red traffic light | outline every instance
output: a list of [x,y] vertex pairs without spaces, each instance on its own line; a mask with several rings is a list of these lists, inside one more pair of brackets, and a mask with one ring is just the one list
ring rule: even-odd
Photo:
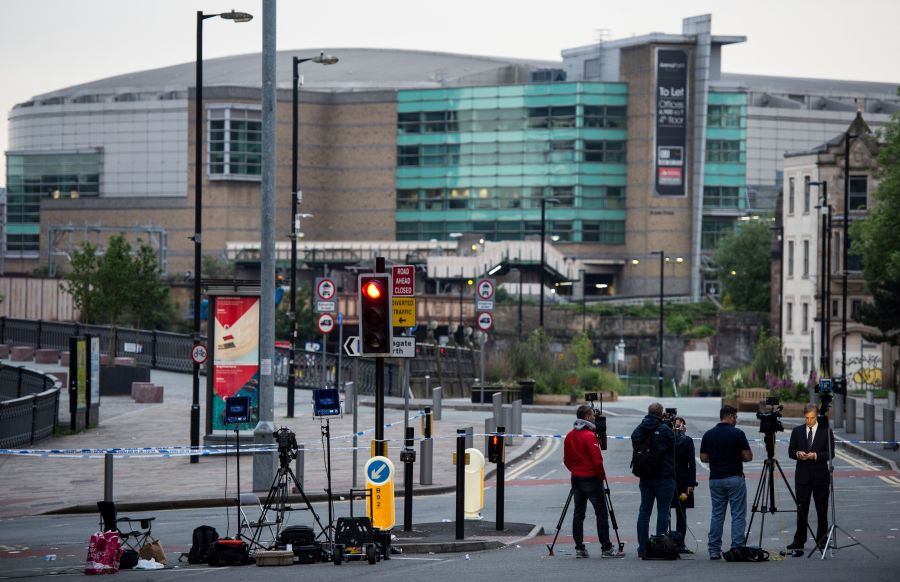
[[365,282],[362,288],[362,294],[369,299],[376,300],[382,297],[384,290],[383,288],[377,280],[369,280]]

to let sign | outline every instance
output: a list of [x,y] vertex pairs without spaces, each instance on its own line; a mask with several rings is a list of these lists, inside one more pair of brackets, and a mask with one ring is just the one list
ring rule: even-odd
[[393,297],[414,297],[415,275],[415,267],[411,265],[392,266],[392,271]]

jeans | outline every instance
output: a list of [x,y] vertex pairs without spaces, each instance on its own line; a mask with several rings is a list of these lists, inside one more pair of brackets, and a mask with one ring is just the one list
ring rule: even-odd
[[708,539],[708,548],[710,555],[720,554],[722,550],[722,536],[727,505],[731,505],[731,547],[742,546],[745,541],[746,513],[747,506],[746,497],[746,484],[743,476],[733,476],[722,479],[711,479],[709,482],[712,510],[710,528]]
[[596,477],[582,477],[572,476],[571,480],[574,502],[574,511],[572,528],[575,545],[579,549],[584,547],[583,523],[586,515],[587,502],[590,501],[595,511],[599,540],[604,551],[613,547],[609,537],[609,528],[607,507],[602,482]]
[[674,479],[668,478],[661,479],[641,479],[639,485],[641,500],[637,523],[638,555],[642,557],[649,538],[649,524],[654,502],[656,502],[657,514],[656,535],[661,535],[667,533],[671,503],[676,487]]

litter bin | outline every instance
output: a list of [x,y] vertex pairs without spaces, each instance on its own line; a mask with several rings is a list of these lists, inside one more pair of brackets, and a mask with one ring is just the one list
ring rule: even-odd
[[527,404],[530,405],[534,403],[534,391],[535,381],[532,379],[526,379],[517,381],[520,391],[520,398],[523,405]]

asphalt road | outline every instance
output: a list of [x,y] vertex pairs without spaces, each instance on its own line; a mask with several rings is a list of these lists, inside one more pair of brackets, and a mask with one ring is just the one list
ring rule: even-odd
[[[688,512],[688,546],[697,552],[694,557],[677,562],[647,562],[636,559],[635,523],[639,499],[636,480],[629,474],[630,441],[612,439],[605,456],[621,538],[628,556],[621,560],[600,560],[593,517],[589,513],[585,527],[593,557],[589,560],[575,560],[571,537],[571,509],[563,525],[553,558],[548,556],[547,544],[551,543],[568,491],[568,473],[562,465],[562,441],[550,437],[530,460],[507,469],[506,520],[541,525],[546,534],[499,550],[468,554],[405,555],[373,565],[355,561],[339,567],[323,564],[261,569],[254,566],[219,569],[182,565],[160,571],[121,571],[118,576],[128,580],[242,580],[263,575],[270,580],[293,580],[300,576],[324,581],[345,579],[457,581],[464,579],[511,580],[639,580],[676,574],[695,580],[763,580],[767,578],[876,581],[895,580],[900,558],[896,543],[900,524],[900,480],[898,476],[839,452],[835,463],[838,534],[839,546],[847,545],[849,533],[878,555],[877,559],[860,546],[842,548],[826,559],[789,558],[761,564],[732,564],[707,560],[705,543],[709,518],[709,499],[705,470],[698,464],[697,508]],[[26,517],[0,520],[0,580],[50,575],[83,577],[83,563],[88,536],[98,527],[96,515]],[[221,509],[158,511],[153,529],[172,560],[189,548],[192,528],[202,524],[212,525],[222,534],[235,530],[235,517]],[[781,511],[771,514],[754,513],[751,542],[759,541],[775,558],[792,537],[795,514]],[[415,498],[414,523],[442,521],[454,517],[454,495]],[[523,424],[533,431],[564,434],[572,424],[570,416],[529,413]],[[754,461],[747,464],[748,504],[752,502],[765,453],[761,444],[754,444]],[[628,435],[640,419],[637,414],[609,418],[610,435]],[[480,427],[483,415],[444,410],[447,421]],[[776,475],[776,507],[787,510],[793,505],[784,482]],[[779,443],[775,452],[793,489],[792,463],[787,457],[787,444]],[[493,520],[495,489],[489,480],[485,494],[484,518]],[[715,422],[689,418],[689,435],[698,436]],[[752,424],[739,426],[752,438],[760,436]],[[402,525],[403,500],[397,500],[397,522]],[[347,515],[346,502],[337,503],[336,515]],[[56,554],[56,560],[44,560],[47,554]],[[731,528],[726,520],[725,539]],[[319,505],[320,516],[328,511]]]

